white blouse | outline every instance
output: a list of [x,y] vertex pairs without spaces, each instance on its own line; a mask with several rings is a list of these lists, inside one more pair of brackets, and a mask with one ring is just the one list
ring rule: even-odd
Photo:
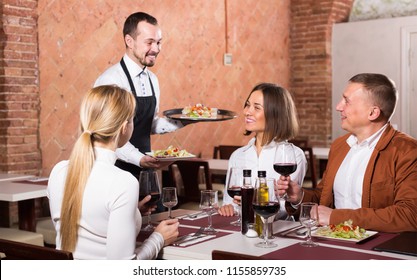
[[[135,258],[146,259],[152,259],[156,257],[164,242],[162,235],[155,232],[144,242],[140,248],[136,248],[136,237],[140,230],[142,219],[138,207],[138,199],[139,187],[137,179],[129,173],[114,166],[116,155],[113,151],[101,148],[95,148],[96,159],[84,191],[77,244],[73,254],[75,259],[131,259]],[[61,246],[60,231],[60,216],[68,165],[68,161],[60,161],[53,169],[50,175],[47,190],[49,200],[51,215],[57,234],[56,243],[59,250]]]
[[[255,144],[255,138],[252,138],[247,145],[240,148],[233,152],[229,160],[228,170],[226,178],[226,183],[228,180],[231,167],[239,167],[252,170],[251,176],[252,178],[252,185],[255,185],[255,181],[258,176],[258,170],[266,170],[266,177],[278,179],[280,175],[273,168],[276,147],[279,144],[273,141],[263,147],[259,156],[257,154]],[[296,181],[301,187],[307,170],[307,161],[304,152],[299,147],[295,147],[297,166],[296,171],[290,175],[291,180]],[[288,215],[285,209],[285,201],[280,199],[280,209],[277,218],[284,218]],[[227,183],[225,186],[223,201],[223,205],[232,204],[234,199],[227,195]],[[275,202],[276,200],[274,189],[269,189],[269,196],[274,198]]]

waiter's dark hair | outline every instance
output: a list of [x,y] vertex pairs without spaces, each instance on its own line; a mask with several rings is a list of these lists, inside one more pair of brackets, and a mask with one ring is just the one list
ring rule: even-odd
[[137,27],[138,23],[144,21],[150,24],[154,25],[158,25],[158,23],[157,19],[150,15],[146,13],[142,12],[136,12],[138,13],[131,14],[126,20],[124,24],[123,33],[124,38],[127,34],[134,38],[138,35],[137,32]]

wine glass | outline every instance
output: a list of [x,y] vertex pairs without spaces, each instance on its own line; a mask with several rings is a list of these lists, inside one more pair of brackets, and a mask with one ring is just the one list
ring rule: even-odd
[[[157,172],[152,170],[144,170],[140,172],[139,179],[139,200],[144,199],[147,195],[151,195],[151,200],[145,204],[149,208],[154,207],[160,199],[161,190],[160,189],[160,185],[158,177]],[[149,211],[148,218],[148,222],[147,226],[142,230],[146,231],[153,231],[155,227],[151,224],[151,214]]]
[[170,219],[174,218],[171,215],[171,208],[177,205],[178,201],[177,195],[177,191],[175,187],[164,187],[162,191],[162,202],[163,206],[167,207],[169,211],[168,218]]
[[[287,177],[291,174],[295,172],[297,168],[297,165],[294,145],[286,140],[282,142],[278,143],[275,153],[273,167],[276,172],[283,176]],[[278,198],[282,200],[287,200],[287,193]],[[287,216],[286,220],[295,221],[294,216]]]
[[264,199],[267,198],[261,194],[263,194],[261,184],[256,184],[255,192],[253,198],[252,206],[254,210],[254,212],[260,216],[263,224],[263,241],[259,242],[254,246],[265,248],[270,248],[275,247],[278,245],[272,241],[267,237],[269,236],[268,219],[274,216],[278,213],[280,206],[279,201],[274,201],[268,197],[268,199]]
[[[235,196],[241,196],[241,188],[243,184],[243,169],[241,168],[236,167],[232,167],[230,171],[230,172],[227,184],[227,191],[228,195],[232,198]],[[230,224],[236,226],[241,226],[241,206],[239,206],[238,209],[238,218],[236,221],[232,221]]]
[[202,211],[207,213],[208,217],[208,226],[204,228],[202,233],[208,235],[214,235],[218,232],[212,226],[212,214],[217,211],[218,205],[218,191],[212,190],[201,190],[200,208]]
[[302,225],[306,227],[308,232],[307,239],[305,242],[301,242],[300,245],[307,247],[314,247],[318,246],[318,244],[312,241],[311,234],[311,229],[312,227],[317,225],[318,221],[318,204],[316,203],[306,202],[301,204],[301,208],[300,213],[299,220]]

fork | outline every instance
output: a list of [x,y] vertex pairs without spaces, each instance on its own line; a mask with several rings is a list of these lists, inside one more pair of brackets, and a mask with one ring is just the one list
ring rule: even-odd
[[178,238],[177,238],[173,244],[175,246],[177,246],[182,243],[193,239],[201,236],[202,234],[203,236],[204,227],[200,227],[194,234],[190,235],[185,235]]

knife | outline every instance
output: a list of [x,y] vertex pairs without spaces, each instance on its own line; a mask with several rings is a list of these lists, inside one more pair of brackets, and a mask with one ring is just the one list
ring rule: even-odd
[[200,236],[195,236],[188,238],[186,238],[178,242],[173,243],[172,245],[174,246],[178,246],[184,243],[197,239],[202,238],[207,236],[205,235],[198,235]]
[[302,228],[305,226],[302,225],[297,225],[297,226],[287,229],[274,233],[274,235],[279,235],[284,236],[292,232]]

